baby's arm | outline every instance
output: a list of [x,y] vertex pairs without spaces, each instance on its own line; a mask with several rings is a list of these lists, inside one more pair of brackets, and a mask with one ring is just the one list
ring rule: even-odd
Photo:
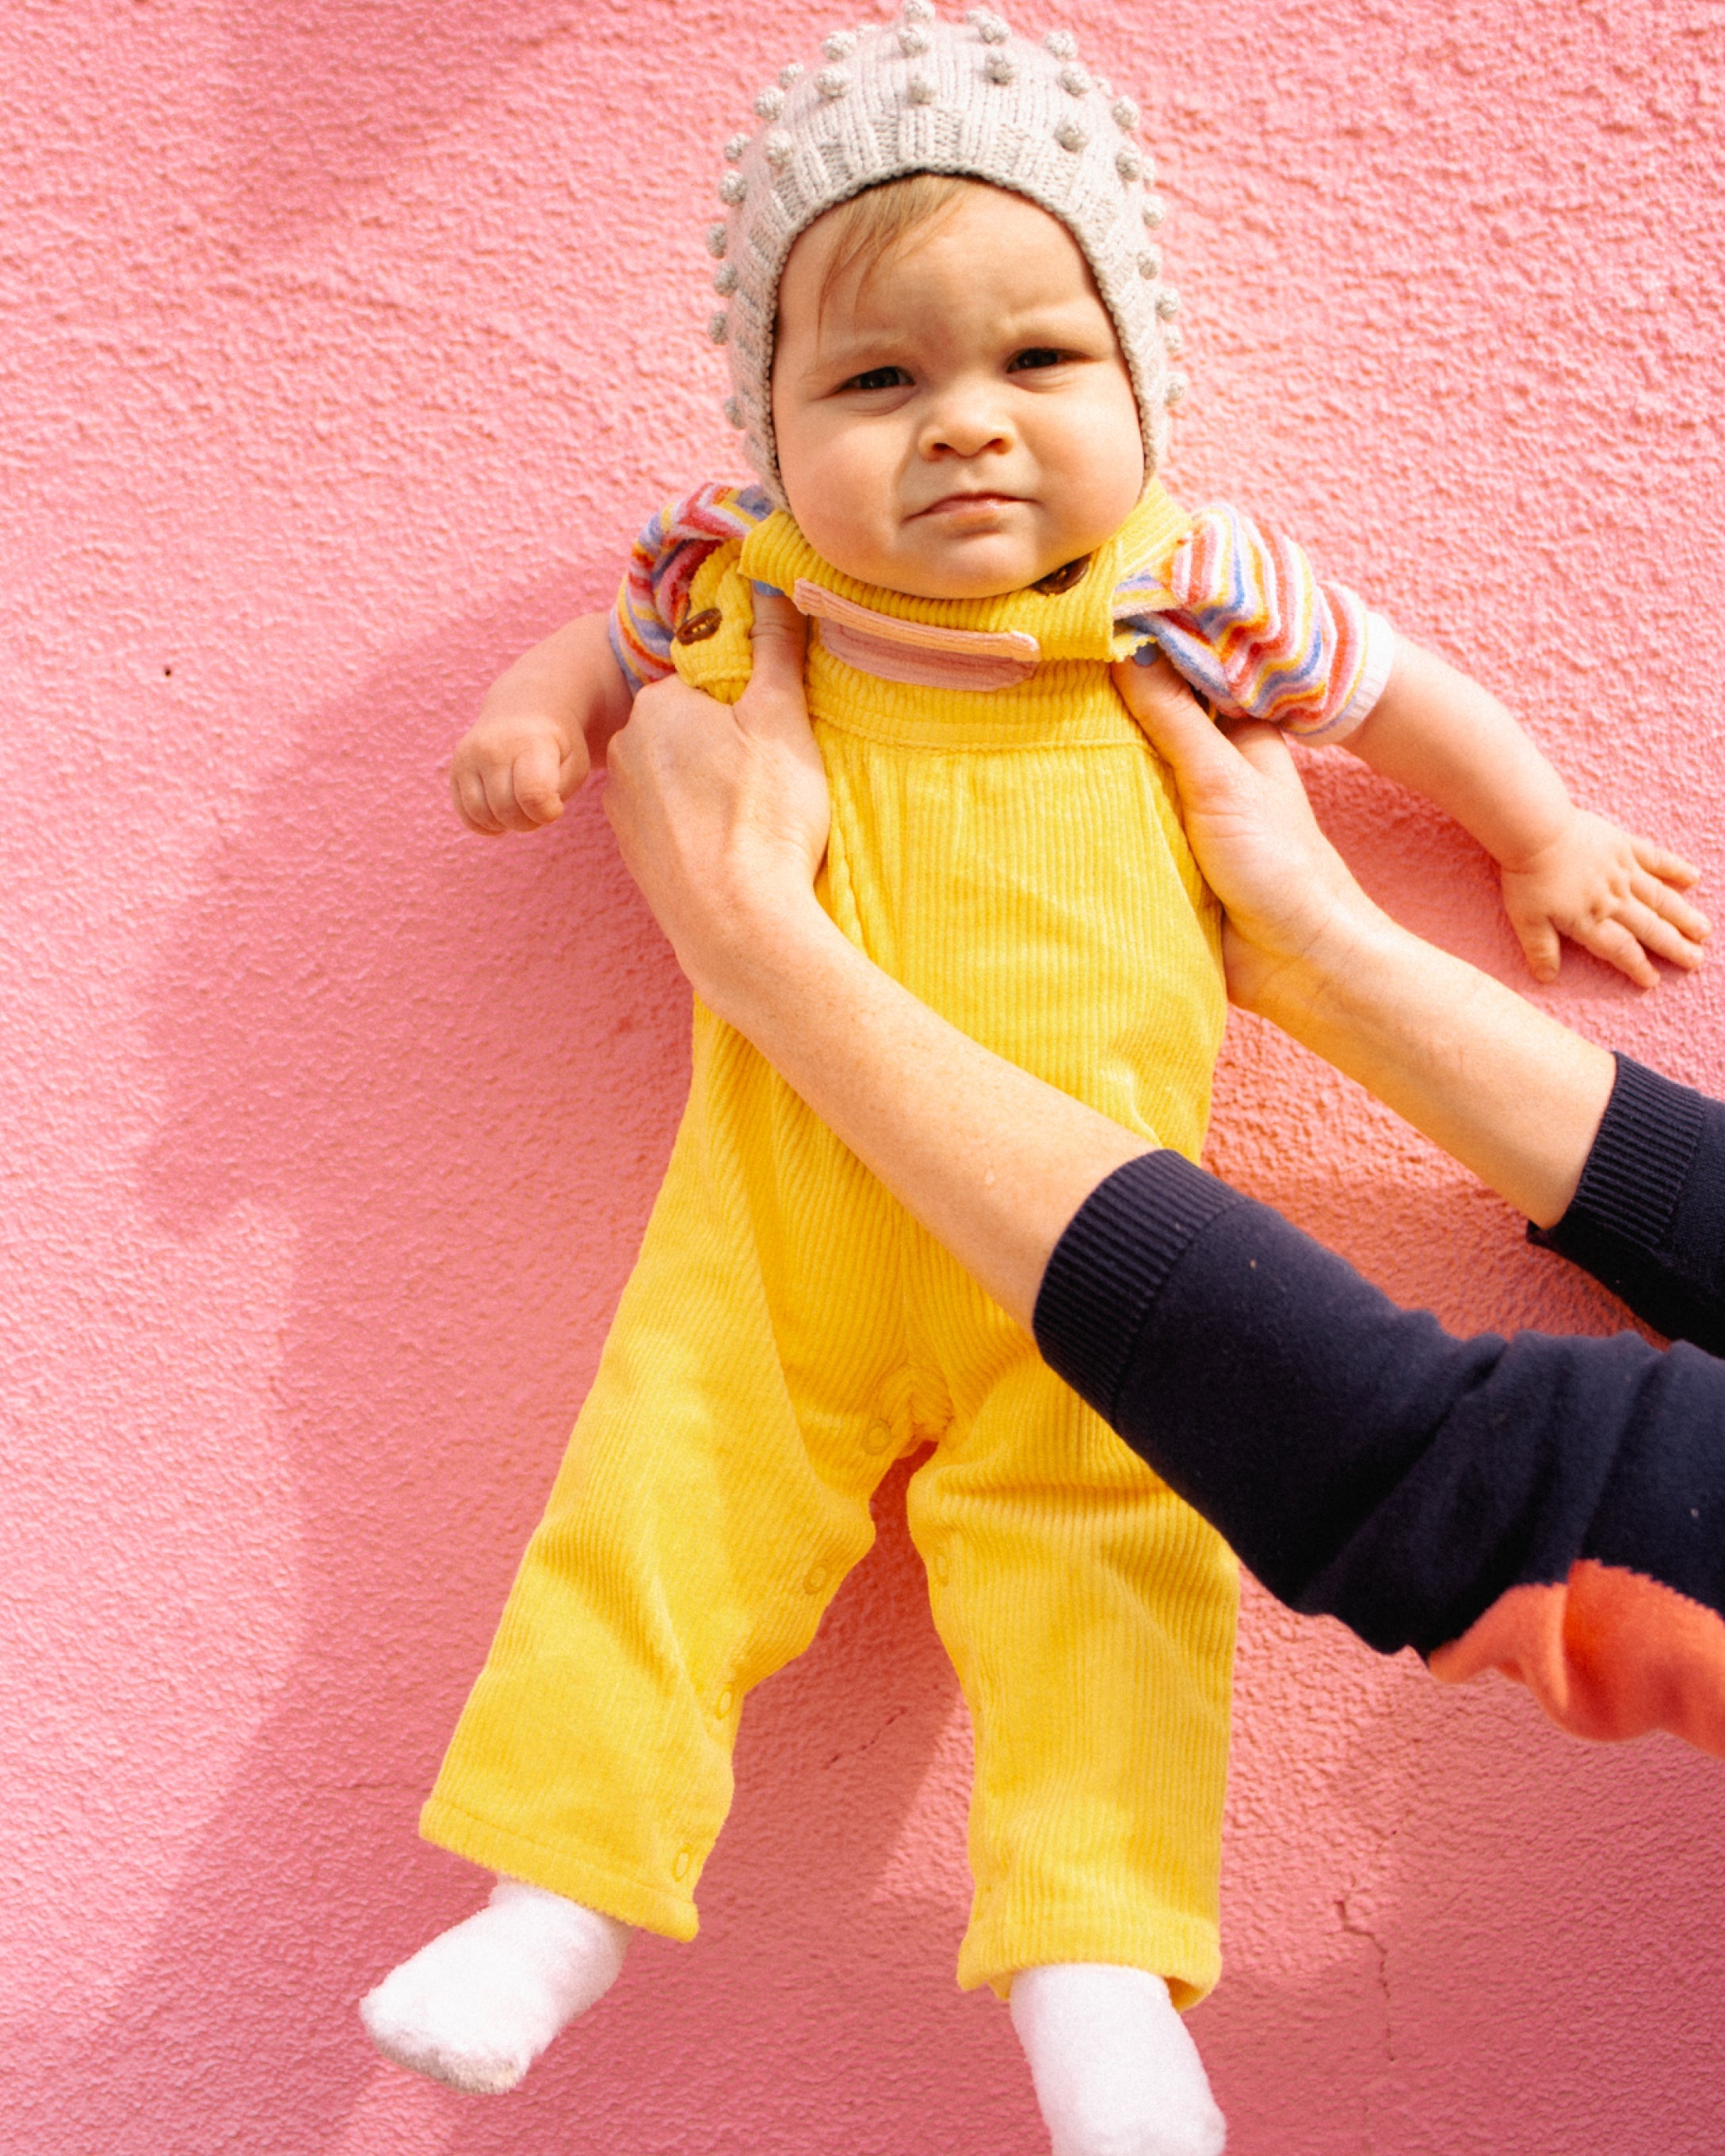
[[1553,767],[1497,699],[1429,652],[1406,641],[1344,588],[1318,579],[1301,547],[1223,504],[1199,511],[1163,573],[1173,609],[1126,623],[1148,634],[1141,664],[1158,647],[1222,716],[1264,718],[1307,740],[1347,745],[1377,770],[1420,791],[1457,819],[1500,862],[1506,906],[1535,976],[1549,981],[1558,972],[1560,934],[1567,934],[1645,987],[1657,982],[1650,952],[1686,968],[1700,965],[1709,923],[1682,895],[1698,873],[1680,857],[1575,807]]
[[608,640],[608,614],[597,613],[570,622],[517,660],[486,692],[478,721],[457,747],[450,778],[456,808],[469,828],[488,835],[531,831],[555,821],[594,765],[603,762],[606,743],[629,718],[632,693]]
[[487,834],[533,830],[556,820],[593,767],[603,763],[607,743],[627,722],[636,690],[673,671],[672,647],[676,626],[687,609],[689,585],[703,561],[726,542],[742,540],[772,510],[762,490],[709,482],[655,514],[637,536],[616,602],[611,610],[572,620],[516,661],[485,694],[479,721],[457,748],[451,778],[458,811],[472,829]]
[[1697,880],[1698,870],[1667,850],[1576,807],[1551,764],[1497,698],[1429,651],[1400,637],[1384,693],[1345,743],[1375,770],[1423,793],[1466,829],[1500,864],[1505,906],[1535,978],[1548,982],[1558,975],[1563,933],[1645,988],[1658,981],[1649,952],[1682,968],[1699,967],[1710,923],[1681,894]]

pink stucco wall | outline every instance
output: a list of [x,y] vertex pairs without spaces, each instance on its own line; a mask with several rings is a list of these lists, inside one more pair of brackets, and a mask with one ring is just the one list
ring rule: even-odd
[[[502,658],[608,588],[634,522],[673,486],[732,468],[701,321],[714,150],[756,82],[833,18],[825,0],[745,10],[679,0],[9,0],[0,42],[0,705],[3,722],[5,1503],[1,1507],[0,2147],[34,2156],[925,2156],[1042,2146],[1005,2015],[950,1980],[963,1909],[966,1728],[896,1511],[809,1656],[756,1701],[696,1947],[644,1942],[617,1993],[515,2099],[462,2101],[377,2063],[352,2018],[366,1983],[475,1897],[472,1876],[414,1840],[414,1814],[593,1363],[666,1149],[683,1080],[685,995],[591,801],[534,844],[465,839],[444,808],[442,758]],[[1224,490],[1286,522],[1401,619],[1508,691],[1584,796],[1681,844],[1725,896],[1717,701],[1725,215],[1717,199],[1725,9],[1696,0],[1081,0],[1059,16],[1145,98],[1168,173],[1196,388],[1173,476],[1189,496]],[[1725,1882],[1718,1769],[1663,1741],[1599,1752],[1559,1739],[1506,1686],[1452,1695],[1256,1598],[1245,1612],[1227,1884],[1228,1976],[1196,2023],[1244,2156],[1569,2156],[1717,2151],[1725,2110]],[[1506,1210],[1286,1045],[1245,1025],[1230,1035],[1212,1159],[1414,1300],[1461,1324],[1614,1325],[1610,1301],[1522,1244]],[[1375,891],[1416,926],[1523,985],[1480,858],[1436,818],[1342,763],[1322,768],[1322,804]],[[1694,1081],[1719,1080],[1723,970],[1643,998],[1574,958],[1552,1006]]]

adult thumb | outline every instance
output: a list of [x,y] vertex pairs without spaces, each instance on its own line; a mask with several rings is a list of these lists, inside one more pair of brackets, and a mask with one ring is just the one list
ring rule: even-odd
[[1178,779],[1189,783],[1226,767],[1233,752],[1167,657],[1160,656],[1147,668],[1134,660],[1118,664],[1113,669],[1114,680],[1130,712],[1156,750],[1173,769]]
[[1112,669],[1124,701],[1152,745],[1170,766],[1187,814],[1240,804],[1243,786],[1255,799],[1261,785],[1299,801],[1306,814],[1304,787],[1281,730],[1261,721],[1245,720],[1219,726],[1200,705],[1172,665],[1163,656],[1147,668],[1128,661]]
[[807,631],[807,621],[784,594],[773,591],[758,590],[754,593],[750,684],[738,711],[742,720],[756,731],[769,730],[788,707],[800,717],[807,717],[803,675]]

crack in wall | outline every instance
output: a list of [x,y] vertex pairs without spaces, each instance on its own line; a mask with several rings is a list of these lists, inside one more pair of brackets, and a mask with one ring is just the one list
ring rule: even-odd
[[[1393,2076],[1397,2062],[1394,2005],[1388,1966],[1389,1951],[1386,1942],[1363,1916],[1357,1912],[1353,1891],[1340,1893],[1332,1901],[1342,1933],[1364,1941],[1371,1950],[1379,1998],[1383,2032],[1383,2078]],[[1366,2156],[1377,2156],[1379,2145],[1373,2115],[1373,2090],[1369,2085],[1361,2092]]]

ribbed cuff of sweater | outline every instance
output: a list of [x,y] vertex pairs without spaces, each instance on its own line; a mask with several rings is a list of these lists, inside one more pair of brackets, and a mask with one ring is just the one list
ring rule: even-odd
[[1531,1239],[1582,1265],[1626,1302],[1637,1317],[1671,1339],[1686,1341],[1715,1355],[1725,1354],[1725,1106],[1619,1056],[1617,1081],[1574,1200],[1563,1219],[1549,1231],[1530,1230]]
[[1178,1153],[1166,1148],[1127,1162],[1096,1188],[1067,1226],[1049,1261],[1036,1301],[1032,1324],[1038,1346],[1051,1368],[1111,1421],[1117,1415],[1121,1388],[1138,1339],[1164,1286],[1194,1239],[1224,1212],[1248,1200]]
[[1548,1231],[1529,1224],[1528,1240],[1587,1263],[1582,1250],[1596,1249],[1601,1235],[1620,1245],[1651,1253],[1665,1245],[1694,1163],[1703,1127],[1703,1104],[1697,1095],[1618,1053],[1616,1081],[1574,1198],[1564,1216]]

